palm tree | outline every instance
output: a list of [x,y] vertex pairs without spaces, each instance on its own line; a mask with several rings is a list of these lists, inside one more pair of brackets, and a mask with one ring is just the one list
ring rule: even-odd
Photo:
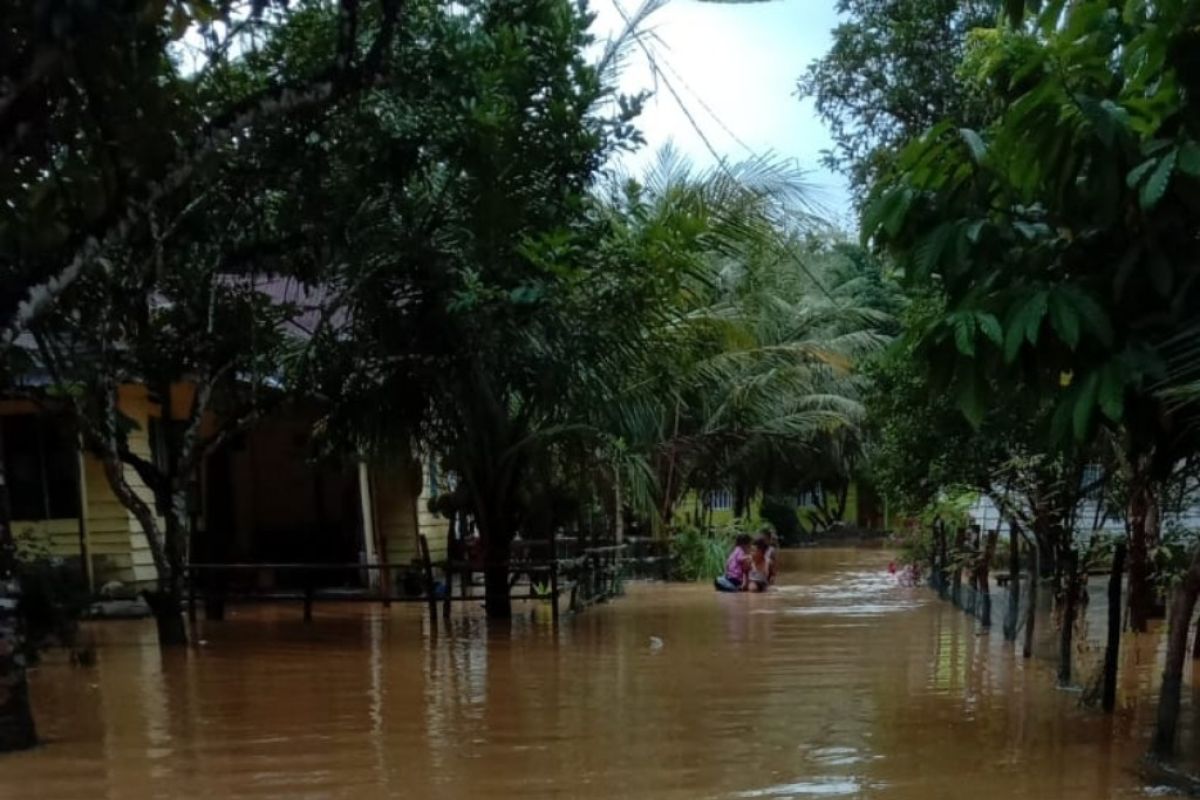
[[[655,497],[651,519],[665,524],[686,488],[715,488],[714,483],[738,486],[741,499],[771,485],[773,474],[786,464],[801,473],[823,454],[844,455],[839,471],[848,472],[862,415],[861,378],[854,373],[855,362],[885,342],[890,315],[858,303],[861,275],[839,275],[828,267],[845,261],[824,253],[810,266],[799,233],[825,233],[807,205],[803,175],[766,159],[698,172],[669,147],[660,153],[645,182],[620,197],[621,214],[648,229],[698,230],[684,280],[643,339],[646,343],[645,369],[626,372],[624,384],[605,406],[604,426],[622,443],[625,462],[638,467],[628,478],[642,498]],[[646,484],[647,474],[656,474],[658,481]]]

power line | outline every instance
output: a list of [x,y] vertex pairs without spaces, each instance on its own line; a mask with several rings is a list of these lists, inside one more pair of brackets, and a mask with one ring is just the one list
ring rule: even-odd
[[[658,64],[657,58],[637,32],[633,31],[632,38],[645,55],[654,74],[660,78],[694,130],[716,162],[717,166],[730,180],[737,182],[737,178],[730,169],[725,158],[719,153],[703,130],[672,82]],[[824,295],[836,306],[842,306],[825,285],[801,259],[789,247],[779,246],[780,253],[791,259]],[[629,16],[619,0],[613,0],[614,7],[625,23],[628,29],[632,29],[632,24]],[[747,145],[738,138],[739,144],[746,148],[755,158],[761,158]],[[717,118],[710,108],[708,112]],[[708,107],[701,101],[702,106]]]

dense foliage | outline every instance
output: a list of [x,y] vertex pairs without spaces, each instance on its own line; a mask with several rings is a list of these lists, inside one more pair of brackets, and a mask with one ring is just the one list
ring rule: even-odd
[[[912,359],[933,396],[951,396],[977,433],[991,432],[997,389],[1012,388],[1048,447],[1022,447],[1023,481],[1055,501],[1057,522],[1038,538],[1039,550],[1058,559],[1056,590],[1065,607],[1062,675],[1069,675],[1070,632],[1079,581],[1071,576],[1096,548],[1081,538],[1069,498],[1081,496],[1082,463],[1103,463],[1105,480],[1119,490],[1128,531],[1130,622],[1144,631],[1156,589],[1152,553],[1159,551],[1165,489],[1196,450],[1194,408],[1174,385],[1186,382],[1195,366],[1193,338],[1197,324],[1196,207],[1200,197],[1200,149],[1195,140],[1195,97],[1200,85],[1193,55],[1198,10],[1193,3],[1108,2],[1038,3],[1028,18],[1015,3],[1009,23],[970,32],[958,77],[992,112],[980,122],[950,113],[909,143],[877,183],[863,220],[864,235],[891,254],[907,288],[936,296],[942,307],[913,332]],[[1200,582],[1198,574],[1184,579],[1172,613],[1172,641],[1155,747],[1161,755],[1172,749],[1186,627]]]
[[826,166],[846,174],[854,188],[865,194],[874,179],[887,170],[905,143],[947,116],[972,126],[987,116],[988,107],[958,75],[971,29],[992,24],[997,20],[999,0],[839,0],[837,10],[845,19],[834,29],[832,49],[810,65],[797,85],[801,97],[813,101],[816,109],[831,131],[834,147],[823,156]]
[[[625,523],[666,532],[685,493],[734,487],[741,514],[760,493],[830,483],[845,487],[860,458],[863,386],[855,362],[891,335],[892,295],[863,251],[836,242],[807,209],[803,176],[770,158],[697,171],[667,149],[650,173],[632,180],[611,170],[613,154],[641,143],[634,123],[642,98],[617,96],[611,82],[626,49],[640,42],[639,16],[605,48],[593,48],[587,13],[565,1],[441,3],[294,3],[133,3],[101,9],[13,9],[3,29],[11,41],[3,115],[6,147],[2,267],[14,294],[1,305],[11,366],[28,357],[51,384],[39,400],[71,411],[117,495],[145,529],[160,580],[153,599],[164,643],[184,640],[179,610],[196,470],[203,460],[289,396],[319,401],[327,412],[315,430],[326,449],[341,454],[434,458],[459,481],[446,513],[469,517],[485,543],[490,613],[508,614],[504,574],[512,537],[587,525],[619,537]],[[130,444],[139,432],[119,413],[119,387],[141,382],[163,405],[162,458],[146,459]],[[132,476],[152,491],[151,503],[132,488]]]

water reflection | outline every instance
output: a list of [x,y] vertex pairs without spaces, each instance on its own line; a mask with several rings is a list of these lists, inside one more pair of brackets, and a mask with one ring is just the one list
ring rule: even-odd
[[297,607],[238,608],[225,623],[205,627],[202,646],[160,657],[148,623],[110,623],[92,628],[101,648],[95,669],[73,669],[52,657],[34,676],[35,701],[46,747],[0,759],[0,797],[79,798],[528,798],[532,797],[777,798],[862,797],[868,798],[1009,797],[1105,798],[1145,796],[1132,769],[1144,747],[1157,655],[1156,639],[1133,639],[1123,657],[1122,713],[1112,719],[1078,708],[1078,696],[1055,690],[1051,664],[1021,662],[996,632],[980,636],[970,619],[918,589],[900,587],[886,572],[887,553],[822,550],[790,555],[781,589],[762,596],[718,595],[703,586],[634,585],[626,599],[570,619],[556,633],[543,608],[497,631],[472,610],[433,630],[419,607],[318,606],[316,624],[304,625]]

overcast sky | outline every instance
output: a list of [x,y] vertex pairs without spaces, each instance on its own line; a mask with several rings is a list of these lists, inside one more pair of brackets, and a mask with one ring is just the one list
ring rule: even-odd
[[[837,21],[834,0],[780,0],[758,3],[710,3],[693,0],[673,0],[651,17],[650,26],[660,41],[654,45],[661,65],[714,149],[732,161],[749,155],[738,139],[757,153],[771,152],[797,161],[801,167],[812,171],[812,180],[818,187],[821,201],[847,223],[849,203],[844,180],[819,166],[819,152],[830,145],[829,134],[817,117],[810,101],[800,102],[795,95],[795,83],[809,62],[825,53],[831,42],[830,31]],[[660,84],[638,123],[649,144],[627,163],[633,171],[661,145],[670,141],[700,164],[714,161],[703,141],[668,90]],[[633,56],[621,77],[621,91],[655,90],[653,72],[645,58]],[[622,25],[612,0],[591,0],[597,36],[605,38]],[[637,5],[637,0],[624,0],[623,8],[631,12]]]

